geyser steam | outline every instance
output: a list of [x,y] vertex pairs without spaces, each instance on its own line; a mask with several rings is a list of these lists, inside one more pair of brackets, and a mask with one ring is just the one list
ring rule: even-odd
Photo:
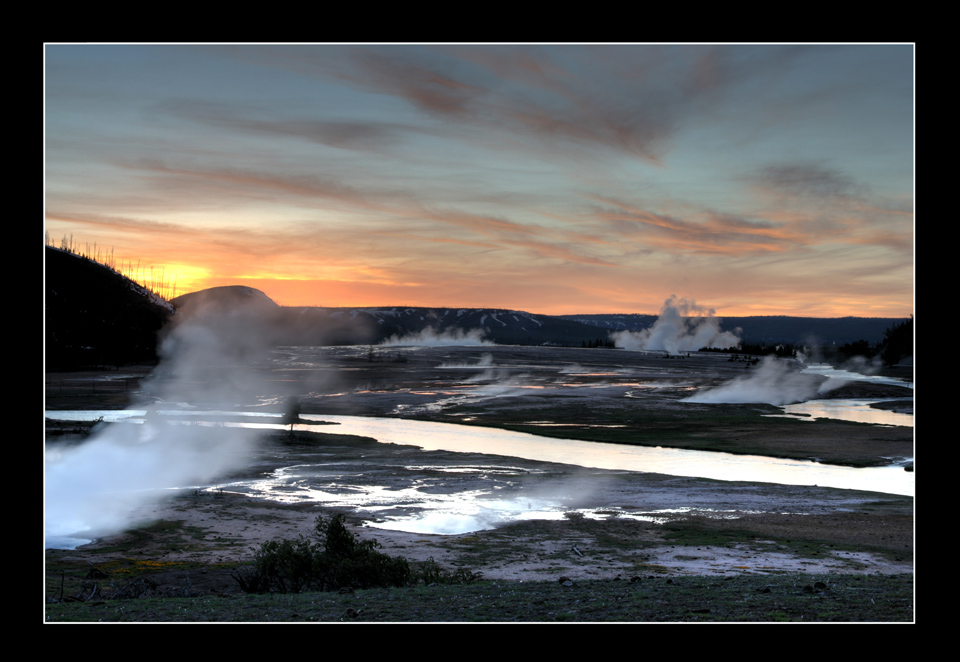
[[614,332],[609,335],[617,347],[630,350],[665,351],[672,355],[687,351],[697,351],[702,348],[724,349],[737,347],[741,339],[733,332],[720,330],[720,320],[714,316],[714,310],[697,305],[694,301],[683,299],[672,295],[664,304],[655,323],[649,328],[637,332],[627,331]]
[[77,447],[49,449],[46,454],[45,497],[45,532],[48,539],[80,533],[88,537],[118,532],[135,525],[146,514],[142,509],[163,499],[171,488],[201,486],[245,465],[256,440],[253,430],[171,420],[156,411],[167,403],[184,403],[190,407],[225,409],[242,403],[242,399],[256,391],[256,372],[250,369],[266,348],[263,327],[252,322],[243,310],[203,316],[180,311],[177,323],[160,346],[161,361],[146,385],[158,404],[132,408],[139,411],[148,410],[140,425],[138,415],[125,422],[107,425]]
[[170,495],[169,489],[206,483],[241,465],[246,459],[254,441],[250,431],[237,428],[213,428],[160,422],[139,424],[115,423],[94,438],[74,448],[46,453],[46,481],[45,532],[48,539],[80,533],[90,536],[104,535],[128,529],[142,516],[141,509]]
[[792,404],[816,398],[846,383],[846,380],[834,379],[824,379],[818,376],[798,372],[792,361],[778,359],[773,356],[766,356],[758,367],[751,369],[750,373],[733,379],[714,388],[704,390],[684,400],[685,402],[704,403],[764,403],[774,405]]
[[490,345],[494,343],[484,339],[485,333],[482,329],[473,329],[466,331],[456,328],[448,329],[439,334],[436,329],[429,327],[419,332],[412,333],[399,337],[395,334],[382,342],[382,346],[471,346]]

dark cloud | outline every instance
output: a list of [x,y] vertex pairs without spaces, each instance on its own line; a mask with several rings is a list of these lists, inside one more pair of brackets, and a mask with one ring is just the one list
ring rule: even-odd
[[[405,133],[418,130],[413,127],[396,124],[347,120],[319,120],[298,118],[280,119],[261,119],[256,116],[262,114],[255,108],[243,110],[227,104],[217,104],[192,100],[169,100],[153,106],[153,113],[172,116],[223,129],[268,137],[286,137],[307,140],[316,143],[343,149],[371,151],[381,151],[395,146],[401,142]],[[275,108],[267,112],[275,115]]]
[[[626,47],[600,50],[584,47],[526,48],[486,48],[481,46],[438,49],[365,49],[354,52],[355,81],[369,88],[403,98],[420,111],[437,118],[510,131],[518,135],[595,145],[630,153],[658,164],[669,148],[669,142],[687,115],[699,107],[703,96],[718,93],[727,79],[718,53],[706,49],[692,59],[655,47]],[[680,85],[663,83],[666,73],[676,73],[686,82]]]
[[[752,106],[738,110],[738,119],[746,112],[761,116],[780,98],[769,90],[779,90],[783,72],[799,66],[816,66],[825,48],[804,46],[640,45],[425,45],[274,47],[229,50],[235,57],[323,81],[335,80],[366,92],[403,99],[414,109],[430,118],[456,123],[462,127],[511,133],[523,149],[536,139],[538,148],[553,152],[571,144],[621,151],[660,166],[673,146],[674,138],[684,127],[704,118],[715,118],[727,104],[749,96]],[[333,127],[323,127],[316,133],[325,141]],[[800,113],[806,105],[793,98],[791,108]],[[375,139],[389,139],[395,135],[389,130],[381,137],[374,126]]]
[[753,183],[772,192],[803,198],[811,198],[827,199],[860,197],[868,193],[867,187],[839,170],[814,163],[796,163],[792,164],[775,164],[767,167],[750,178]]

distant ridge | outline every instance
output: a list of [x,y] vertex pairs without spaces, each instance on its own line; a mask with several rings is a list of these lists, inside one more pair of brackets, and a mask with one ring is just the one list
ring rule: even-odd
[[363,343],[378,343],[392,339],[398,340],[428,331],[438,335],[478,331],[485,340],[497,344],[541,345],[545,344],[576,345],[605,338],[607,334],[583,323],[552,316],[507,309],[479,308],[378,307],[346,308],[300,307],[281,309],[288,326],[295,334],[323,336],[334,344],[351,337]]
[[[787,343],[801,345],[837,346],[862,340],[874,344],[882,341],[886,330],[905,318],[871,318],[853,317],[831,318],[777,316],[717,316],[723,329],[731,331],[741,328],[740,338],[745,342],[757,344]],[[559,317],[591,325],[599,329],[637,331],[650,327],[656,319],[656,315],[636,314],[588,314],[584,315],[564,315]]]
[[[638,331],[651,327],[658,317],[650,314],[574,315],[552,316],[508,309],[399,307],[281,307],[278,313],[288,331],[285,344],[304,344],[295,341],[312,338],[317,341],[305,344],[370,344],[417,334],[429,329],[438,334],[479,330],[488,341],[498,344],[544,345],[580,345],[605,341],[610,333],[616,331]],[[837,346],[862,340],[874,344],[883,340],[885,330],[903,320],[899,318],[828,318],[769,316],[751,317],[719,317],[722,329],[732,331],[739,329],[742,341],[757,344],[815,344],[823,346]]]
[[[277,345],[339,345],[413,341],[413,337],[450,337],[508,345],[594,346],[605,343],[614,331],[639,331],[653,326],[658,316],[647,314],[592,314],[551,316],[510,309],[396,306],[374,307],[283,307],[259,290],[240,285],[211,288],[179,296],[168,303],[108,267],[59,249],[46,247],[45,355],[48,369],[155,361],[157,340],[171,320],[192,315],[231,315],[238,333],[248,329],[267,330],[270,342]],[[722,330],[738,330],[743,342],[770,345],[780,343],[838,346],[863,340],[873,344],[883,341],[885,331],[904,320],[897,318],[823,318],[778,316],[720,317]]]

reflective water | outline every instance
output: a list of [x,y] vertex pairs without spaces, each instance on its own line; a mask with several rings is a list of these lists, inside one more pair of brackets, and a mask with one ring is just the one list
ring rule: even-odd
[[872,404],[891,400],[875,400],[831,399],[829,400],[813,400],[801,403],[783,406],[785,413],[792,416],[801,416],[805,420],[813,421],[819,418],[828,418],[858,422],[885,425],[914,427],[914,415],[874,408]]
[[[412,480],[407,488],[362,484],[357,475],[337,473],[330,464],[317,463],[283,467],[261,478],[222,484],[222,489],[289,503],[309,503],[350,508],[373,516],[367,524],[373,527],[417,533],[456,534],[494,528],[503,523],[526,519],[559,519],[570,510],[568,499],[559,495],[549,496],[525,494],[521,497],[508,498],[496,496],[496,491],[504,487],[502,483],[487,484],[477,489],[438,489],[433,480]],[[430,472],[476,473],[487,477],[496,473],[504,474],[507,480],[530,473],[517,467],[423,466],[408,465],[400,469],[415,472],[419,469]]]
[[860,381],[881,384],[888,384],[902,386],[908,388],[913,389],[913,383],[907,380],[878,375],[873,375],[837,368],[829,364],[817,363],[806,364],[801,373],[822,375],[829,378],[850,381]]
[[[678,476],[797,485],[814,485],[906,495],[914,495],[914,473],[904,471],[902,466],[859,469],[827,465],[814,462],[663,448],[654,448],[550,438],[498,429],[401,419],[342,416],[304,416],[304,420],[327,421],[338,423],[330,431],[372,437],[383,443],[411,445],[425,449],[480,453],[568,464],[602,469],[651,472]],[[117,411],[46,412],[48,417],[64,420],[94,420],[102,415],[106,421],[143,416],[145,411]],[[250,416],[264,416],[261,412],[249,412]],[[317,430],[312,425],[303,429]]]
[[[893,401],[889,399],[823,399],[782,406],[786,414],[796,416],[803,416],[805,420],[814,420],[818,418],[827,418],[865,423],[914,427],[914,415],[880,409],[870,406],[875,403]],[[802,373],[822,375],[831,379],[893,385],[913,389],[913,381],[877,375],[870,375],[837,368],[827,364],[812,363],[801,370]]]
[[797,485],[814,485],[913,495],[914,474],[897,467],[858,469],[801,461],[732,454],[645,447],[540,437],[528,434],[497,429],[408,420],[337,416],[326,416],[322,419],[339,422],[338,432],[373,437],[384,443],[408,444],[431,450],[484,453],[612,470],[640,471],[679,476]]
[[[333,421],[339,425],[322,430],[373,437],[383,443],[408,445],[433,450],[480,453],[604,469],[636,471],[723,480],[825,486],[907,495],[914,494],[914,475],[896,466],[878,469],[857,469],[758,457],[651,448],[547,438],[501,430],[389,418],[361,418],[341,416],[303,416],[307,419]],[[347,505],[360,510],[384,513],[375,526],[418,532],[459,533],[489,528],[508,520],[558,518],[575,507],[569,500],[569,487],[547,499],[506,500],[496,490],[441,493],[423,481],[413,481],[409,490],[383,490],[353,476],[337,474],[329,459],[317,458],[316,463],[283,465],[261,478],[216,486],[270,499]],[[871,409],[868,401],[823,400],[785,406],[785,415],[801,414],[892,425],[912,425],[913,415]],[[542,382],[528,385],[519,378],[498,384],[475,384],[470,377],[463,383],[422,391],[431,396],[422,408],[441,407],[448,402],[513,394],[525,388],[543,388]],[[621,397],[636,398],[658,389],[696,390],[696,384],[666,377],[637,382],[632,379],[619,385],[628,389]],[[47,412],[48,417],[69,420],[144,418],[146,410],[112,411]],[[837,379],[871,381],[889,380],[841,371],[824,364],[808,366],[805,370]],[[572,365],[559,372],[602,378],[617,374]],[[607,387],[604,383],[561,382],[553,385],[581,389]],[[197,487],[193,483],[171,480],[169,488]],[[493,364],[489,355],[471,367],[483,369]],[[230,411],[230,416],[264,416],[263,411],[238,413]],[[460,467],[445,467],[443,471],[476,471],[467,465]],[[504,472],[523,473],[506,462]],[[303,352],[289,354],[291,359],[303,359]],[[241,427],[263,427],[263,422],[246,424]],[[592,517],[596,514],[582,510],[583,516]],[[231,426],[237,423],[202,423]],[[314,366],[299,362],[297,368]],[[910,383],[892,381],[913,388]]]

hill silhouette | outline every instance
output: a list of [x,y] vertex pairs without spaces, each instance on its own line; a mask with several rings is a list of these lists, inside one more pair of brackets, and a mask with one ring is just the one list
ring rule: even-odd
[[63,370],[156,362],[157,336],[173,312],[171,305],[124,276],[96,262],[47,245],[45,249],[45,362],[48,370]]
[[176,309],[187,310],[195,309],[200,315],[205,310],[209,312],[227,312],[237,309],[256,309],[268,314],[276,311],[279,306],[263,292],[254,288],[243,286],[220,286],[182,295],[169,300]]
[[[571,315],[553,316],[506,309],[431,307],[280,307],[262,291],[244,286],[215,287],[179,296],[168,302],[111,269],[96,262],[47,245],[45,249],[45,355],[47,370],[63,370],[157,361],[157,342],[173,319],[231,316],[239,333],[246,329],[258,331],[273,345],[421,344],[443,342],[537,345],[595,346],[607,344],[610,332],[648,329],[658,318],[648,314]],[[892,318],[830,318],[761,316],[721,318],[724,330],[736,330],[743,342],[766,344],[785,343],[834,347],[863,340],[872,345],[885,340],[885,332],[904,320]]]

